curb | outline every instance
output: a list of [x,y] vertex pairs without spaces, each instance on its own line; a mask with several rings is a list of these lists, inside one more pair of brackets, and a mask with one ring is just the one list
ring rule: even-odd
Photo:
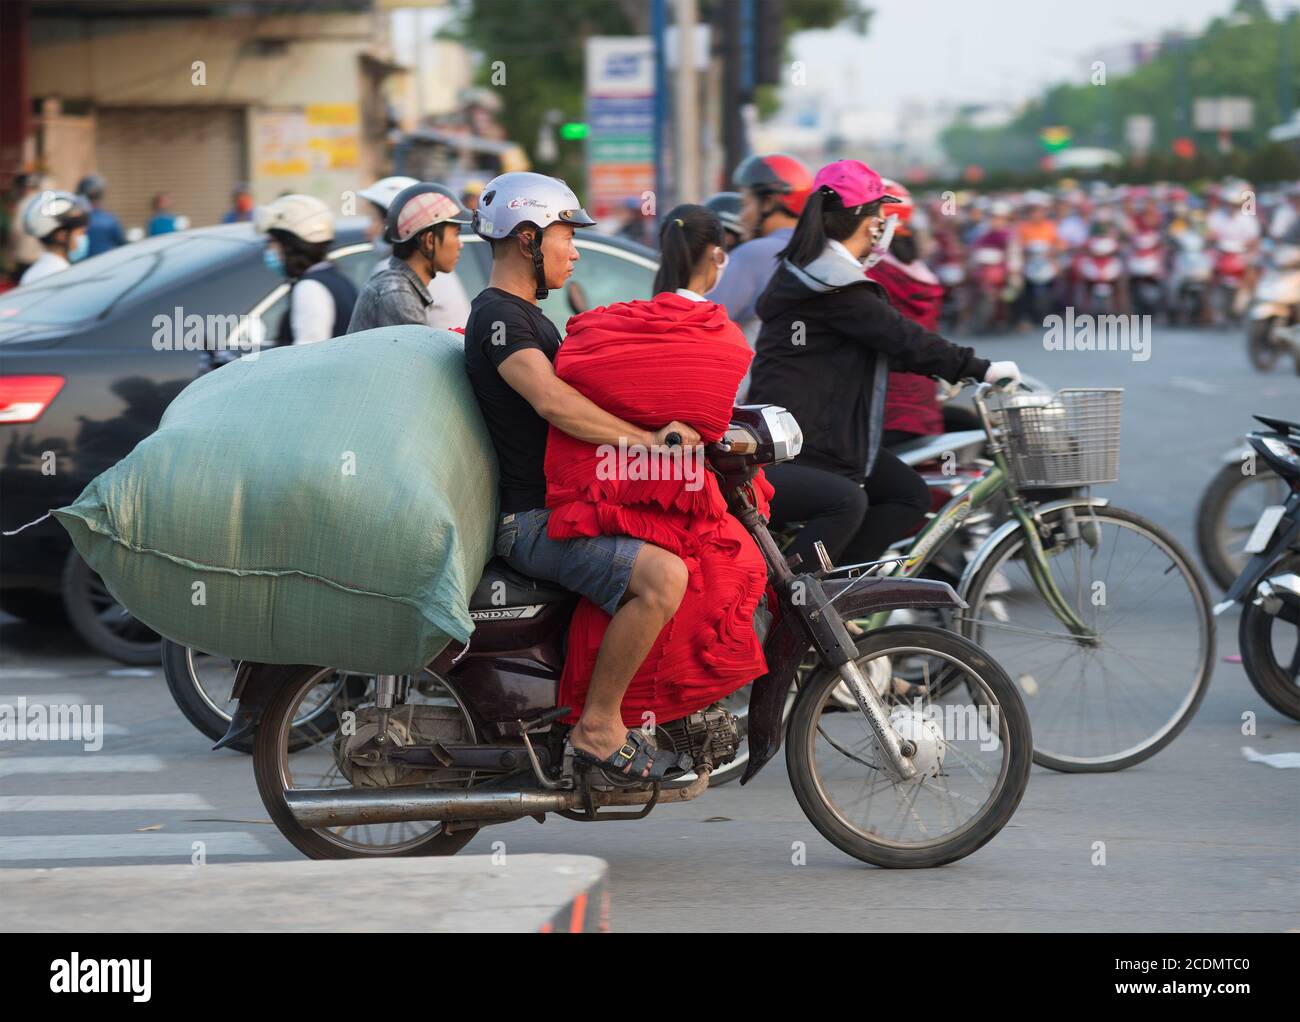
[[149,865],[0,870],[0,931],[53,933],[130,932],[607,932],[609,915],[608,866],[603,860],[588,856],[525,854],[518,855],[323,861],[255,862],[202,865]]

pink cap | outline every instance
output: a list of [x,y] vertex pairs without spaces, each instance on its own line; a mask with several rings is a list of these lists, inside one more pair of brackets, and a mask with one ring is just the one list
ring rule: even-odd
[[814,191],[824,186],[829,188],[837,194],[845,208],[852,208],[877,201],[896,202],[901,201],[885,194],[885,187],[880,176],[864,163],[856,160],[840,160],[822,167],[816,174],[813,184]]

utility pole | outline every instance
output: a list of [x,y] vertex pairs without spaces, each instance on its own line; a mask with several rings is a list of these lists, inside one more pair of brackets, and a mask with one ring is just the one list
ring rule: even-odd
[[675,197],[676,202],[699,200],[701,183],[699,146],[700,132],[696,60],[696,28],[698,20],[697,0],[676,0],[677,72],[675,86],[675,109],[677,165]]

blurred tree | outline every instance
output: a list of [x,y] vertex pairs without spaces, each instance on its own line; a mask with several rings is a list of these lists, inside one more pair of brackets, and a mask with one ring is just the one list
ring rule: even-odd
[[1284,53],[1300,54],[1300,17],[1275,22],[1259,0],[1238,0],[1230,17],[1214,19],[1199,38],[1165,37],[1155,58],[1124,75],[1110,75],[1104,86],[1088,83],[1055,85],[1029,103],[1005,127],[980,129],[961,116],[942,134],[942,140],[954,164],[981,163],[988,169],[1028,171],[1034,153],[1026,145],[1048,124],[1070,127],[1078,144],[1126,148],[1124,130],[1128,116],[1147,115],[1154,118],[1156,131],[1151,154],[1169,152],[1175,138],[1188,135],[1201,153],[1216,148],[1215,133],[1194,131],[1191,106],[1196,97],[1241,96],[1252,100],[1254,116],[1252,128],[1233,134],[1232,143],[1249,151],[1266,143],[1269,128],[1285,119],[1284,97],[1300,92],[1300,59],[1287,62]]

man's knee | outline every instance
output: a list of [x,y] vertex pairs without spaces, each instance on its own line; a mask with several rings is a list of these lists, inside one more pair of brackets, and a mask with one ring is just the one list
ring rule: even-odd
[[666,619],[676,612],[685,593],[689,578],[686,566],[678,556],[658,548],[646,548],[644,552],[655,551],[648,559],[641,574],[641,583],[636,594],[659,612]]

